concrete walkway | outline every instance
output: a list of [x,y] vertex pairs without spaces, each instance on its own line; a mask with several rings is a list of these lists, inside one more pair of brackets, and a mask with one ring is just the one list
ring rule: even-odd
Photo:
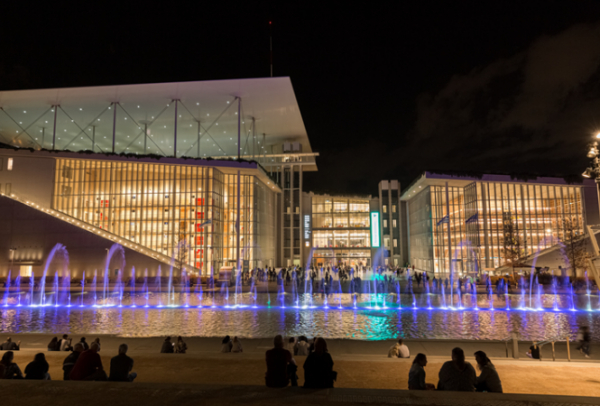
[[358,389],[342,389],[312,390],[297,388],[270,389],[263,386],[167,384],[91,382],[0,381],[0,389],[3,401],[12,406],[25,406],[51,404],[55,406],[71,406],[75,405],[98,406],[129,406],[133,405],[156,406],[170,405],[183,406],[203,404],[214,406],[241,404],[247,406],[270,405],[302,406],[307,405],[336,406],[342,403],[348,406],[370,404],[374,405],[397,404],[455,406],[470,405],[503,406],[558,405],[579,406],[598,405],[598,398],[586,397],[528,395],[421,391]]
[[[472,356],[475,351],[484,351],[491,359],[500,360],[513,360],[512,355],[511,342],[468,340],[405,340],[413,356],[419,353],[424,353],[430,358],[434,357],[449,358],[452,348],[457,347],[462,348],[467,356]],[[394,340],[371,341],[336,339],[328,339],[327,343],[330,352],[337,357],[343,357],[349,359],[354,359],[359,356],[369,356],[386,357],[388,350],[395,342]],[[120,343],[124,342],[128,343],[130,350],[157,352],[164,338],[158,337],[122,337],[111,335],[89,335],[86,340],[90,342],[99,336],[105,348],[117,348]],[[18,334],[12,335],[13,341],[21,340],[23,349],[36,349],[40,351],[45,351],[51,338],[55,336],[61,337],[61,333],[53,334]],[[212,353],[220,351],[221,338],[197,337],[188,337],[184,339],[188,345],[189,353]],[[246,339],[242,340],[245,353],[258,353],[263,354],[265,350],[272,347],[272,339]],[[572,362],[600,363],[600,349],[596,350],[597,346],[592,344],[592,359],[586,359],[583,354],[576,350],[576,343],[570,342],[570,354]],[[528,358],[526,354],[532,342],[519,342],[519,361],[539,363],[541,361]],[[555,346],[555,360],[567,361],[567,346],[565,342],[557,342]],[[542,348],[542,363],[552,362],[552,344],[544,344]],[[75,335],[72,343],[79,341],[81,335]],[[0,336],[0,342],[4,341],[7,336]]]
[[[107,336],[100,336],[102,346],[101,355],[104,366],[108,370],[111,356],[116,355],[119,343],[129,344],[129,354],[135,361],[134,371],[140,375],[132,387],[145,383],[170,384],[263,386],[265,369],[264,352],[272,346],[272,340],[243,340],[244,352],[239,354],[220,353],[220,338],[186,338],[189,350],[187,354],[160,354],[159,350],[163,339],[159,337],[151,338],[138,338]],[[544,361],[532,360],[524,356],[527,345],[521,344],[521,359],[506,358],[503,343],[459,341],[407,341],[412,353],[423,352],[427,354],[429,363],[426,368],[427,382],[437,384],[437,375],[442,363],[450,359],[450,352],[453,347],[460,346],[465,350],[468,361],[474,365],[473,352],[480,349],[489,353],[499,373],[506,393],[583,396],[600,396],[600,366],[595,360],[567,361]],[[407,388],[409,370],[413,359],[387,359],[387,351],[392,342],[372,341],[328,340],[329,348],[335,363],[334,369],[339,373],[335,388],[403,390]],[[52,336],[45,334],[13,335],[13,340],[22,340],[23,349],[16,354],[15,361],[23,370],[37,352],[44,352],[50,365],[50,374],[54,380],[62,380],[62,363],[67,354],[63,352],[46,352],[46,346]],[[303,367],[305,357],[295,356],[299,369],[299,385],[304,384]],[[92,341],[96,336],[87,336],[88,342]]]

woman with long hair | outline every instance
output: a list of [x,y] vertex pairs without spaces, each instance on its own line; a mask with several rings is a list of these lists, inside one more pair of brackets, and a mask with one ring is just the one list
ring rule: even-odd
[[333,383],[335,379],[333,368],[334,363],[331,356],[328,351],[326,341],[320,337],[315,340],[314,351],[309,354],[304,364],[305,379],[304,388],[333,388]]
[[476,391],[481,392],[491,392],[502,393],[503,391],[501,381],[495,368],[491,361],[483,351],[478,351],[474,353],[477,363],[477,368],[481,373],[476,379]]
[[6,351],[3,355],[0,361],[0,379],[22,379],[23,375],[20,369],[17,364],[13,362],[14,356],[14,351]]
[[411,390],[435,390],[435,385],[426,383],[426,374],[424,368],[427,364],[427,358],[425,354],[421,353],[416,355],[409,372],[408,389]]
[[229,335],[228,335],[223,338],[222,343],[221,352],[223,353],[227,353],[231,352],[233,345]]
[[53,337],[49,343],[47,347],[48,351],[59,351],[60,347],[60,345],[57,337]]
[[42,380],[50,380],[50,375],[48,374],[49,366],[48,362],[47,362],[43,353],[39,353],[35,355],[34,360],[27,365],[25,369],[25,379]]

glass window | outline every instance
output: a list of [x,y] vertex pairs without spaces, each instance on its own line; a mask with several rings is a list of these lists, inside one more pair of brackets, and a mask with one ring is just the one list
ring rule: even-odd
[[392,213],[396,213],[396,205],[392,205]]
[[383,205],[383,213],[387,213],[387,205]]
[[333,235],[334,239],[334,247],[340,248],[341,247],[348,247],[349,241],[349,231],[334,231]]
[[350,231],[350,235],[349,244],[350,247],[370,247],[370,235],[369,231],[364,231]]
[[7,170],[11,171],[13,168],[13,158],[8,158],[7,169]]
[[383,222],[383,227],[388,227],[387,223],[387,219],[384,219]]
[[387,249],[388,248],[390,247],[390,243],[389,238],[384,238],[384,245]]
[[395,229],[397,226],[397,220],[395,219],[392,220],[393,226]]
[[399,246],[397,244],[397,239],[393,239],[393,243],[394,247],[395,247]]

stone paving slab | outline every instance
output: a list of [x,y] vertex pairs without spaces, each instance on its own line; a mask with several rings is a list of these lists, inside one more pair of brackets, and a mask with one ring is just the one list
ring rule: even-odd
[[[491,359],[506,359],[506,344],[500,341],[464,340],[434,340],[430,339],[418,340],[405,340],[413,356],[421,351],[429,357],[449,357],[453,347],[461,347],[467,356],[472,356],[475,351],[481,350],[487,353]],[[390,347],[394,344],[396,340],[369,341],[341,339],[327,339],[329,351],[337,356],[366,355],[379,356],[385,358]],[[117,348],[120,343],[126,342],[132,350],[158,351],[165,337],[123,337],[112,335],[87,334],[87,341],[91,342],[96,337],[101,337],[102,343]],[[24,348],[36,349],[40,351],[45,351],[48,343],[53,336],[61,337],[62,331],[55,334],[12,334],[13,341],[21,340]],[[220,352],[221,337],[185,337],[190,353],[201,352]],[[257,339],[242,339],[243,348],[245,352],[252,352],[263,353],[272,346],[272,338],[261,338]],[[600,362],[600,353],[596,343],[592,345],[592,359],[586,359],[576,348],[576,343],[570,343],[571,357],[572,361],[583,362]],[[567,360],[567,347],[565,342],[555,343],[556,360]],[[527,362],[541,362],[538,360],[531,360],[525,355],[531,343],[520,341],[519,346],[519,360]],[[542,362],[552,362],[552,349],[549,343],[542,347]],[[509,342],[508,347],[509,360],[513,358]],[[82,335],[76,335],[73,342],[77,342]],[[4,341],[8,335],[0,336],[0,342]]]
[[395,404],[412,405],[471,406],[481,405],[496,406],[585,406],[598,404],[598,398],[563,396],[528,395],[448,392],[358,389],[342,389],[308,390],[301,388],[272,389],[260,386],[217,385],[161,384],[133,383],[81,382],[0,381],[0,390],[3,402],[12,406],[50,404],[54,406],[71,406],[75,405],[98,406],[142,405],[147,406],[170,405],[185,406],[189,405],[208,404],[216,406],[238,404],[249,406],[260,405],[284,405],[289,406],[317,404],[323,406],[336,406],[342,403],[346,405],[380,405]]

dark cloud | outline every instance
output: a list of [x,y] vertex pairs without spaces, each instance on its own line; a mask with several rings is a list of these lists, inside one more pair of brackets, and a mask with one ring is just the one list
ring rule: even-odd
[[533,172],[550,174],[579,173],[586,166],[584,145],[600,127],[600,24],[579,24],[555,35],[539,37],[524,50],[510,57],[499,59],[483,67],[477,68],[464,75],[455,75],[437,94],[423,94],[418,99],[416,123],[411,133],[411,144],[403,150],[404,159],[422,170],[431,169],[516,172]]

